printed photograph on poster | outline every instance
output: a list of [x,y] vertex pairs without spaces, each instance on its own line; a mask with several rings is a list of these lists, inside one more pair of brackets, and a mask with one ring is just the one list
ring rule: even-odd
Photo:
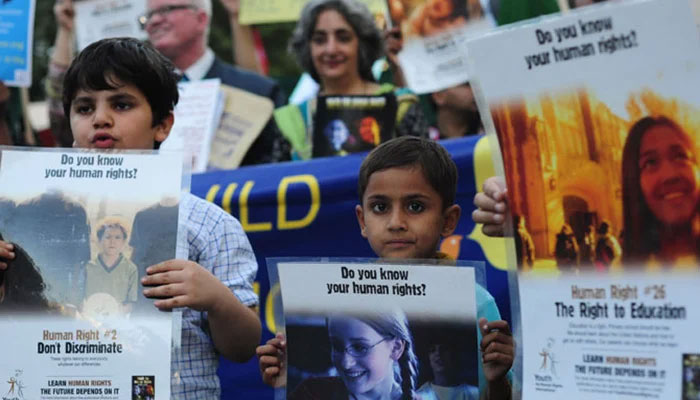
[[[46,312],[79,317],[99,311],[100,315],[130,315],[136,305],[152,312],[152,300],[143,301],[139,282],[148,266],[174,257],[177,231],[177,210],[180,188],[180,175],[151,182],[148,178],[158,175],[158,160],[156,155],[112,154],[81,152],[38,152],[2,150],[0,162],[0,203],[3,211],[0,220],[0,233],[5,241],[15,244],[17,257],[3,274],[4,297],[0,309],[5,312]],[[181,169],[175,156],[168,160],[176,171]],[[140,186],[148,182],[147,188]]]
[[317,110],[314,117],[314,132],[323,132],[323,135],[314,135],[313,152],[313,158],[326,156],[343,155],[364,151],[368,151],[394,136],[394,127],[398,103],[395,94],[390,93],[379,96],[322,96],[317,98]]
[[695,353],[693,354],[683,354],[683,395],[682,400],[694,400],[700,398],[700,354]]
[[[182,187],[182,153],[61,151],[29,150],[3,147],[0,153],[0,238],[14,245],[15,259],[5,261],[9,267],[0,272],[0,319],[14,327],[0,333],[0,340],[3,356],[0,360],[0,376],[21,369],[26,392],[38,394],[34,398],[44,399],[59,395],[94,394],[110,395],[102,398],[127,399],[131,397],[131,371],[137,364],[140,371],[160,376],[158,392],[169,395],[170,353],[172,329],[170,313],[160,312],[145,295],[140,280],[149,266],[175,257],[179,200]],[[53,379],[57,376],[71,379]]]
[[133,393],[132,400],[155,400],[155,376],[134,376],[132,380],[133,384]]
[[455,28],[466,25],[469,21],[484,18],[485,12],[479,0],[387,0],[392,25],[399,27],[405,40],[409,40],[414,37],[428,37]]
[[474,269],[392,264],[313,262],[277,262],[288,347],[287,399],[346,398],[369,391],[395,397],[414,391],[419,396],[435,396],[434,382],[453,382],[451,391],[457,394],[478,397],[477,346]]
[[[515,192],[522,193],[522,200],[513,203],[513,222],[519,265],[523,268],[554,267],[563,272],[586,270],[604,271],[623,265],[630,268],[644,268],[658,266],[697,266],[700,217],[698,210],[700,190],[700,169],[698,165],[698,107],[684,102],[679,97],[665,97],[651,89],[629,92],[625,106],[628,113],[621,115],[612,110],[603,93],[583,87],[569,92],[543,92],[540,96],[493,106],[491,110],[506,164],[506,178]],[[529,132],[521,138],[514,132]]]

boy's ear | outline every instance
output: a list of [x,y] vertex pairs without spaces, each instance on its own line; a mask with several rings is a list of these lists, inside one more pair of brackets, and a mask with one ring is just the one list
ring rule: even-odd
[[366,226],[364,220],[364,215],[363,210],[361,205],[356,205],[355,209],[357,218],[361,231],[361,235],[365,238],[367,238],[366,231]]
[[161,143],[167,138],[171,130],[174,123],[174,113],[171,111],[156,127],[156,131],[154,139],[158,142]]
[[441,233],[442,237],[447,237],[451,235],[455,230],[460,218],[461,214],[461,208],[458,204],[454,204],[443,211],[443,217],[444,221]]

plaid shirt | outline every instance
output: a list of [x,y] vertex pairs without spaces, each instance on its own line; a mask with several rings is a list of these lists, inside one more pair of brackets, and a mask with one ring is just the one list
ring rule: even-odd
[[[257,263],[250,244],[238,220],[214,205],[187,193],[181,198],[180,207],[179,240],[177,246],[177,257],[196,262],[211,272],[234,293],[240,302],[247,306],[256,306],[259,300],[253,289],[253,283],[257,270]],[[211,338],[206,313],[186,308],[182,308],[182,321],[181,348],[173,350],[171,389],[171,399],[220,399],[220,383],[217,375],[218,357]]]

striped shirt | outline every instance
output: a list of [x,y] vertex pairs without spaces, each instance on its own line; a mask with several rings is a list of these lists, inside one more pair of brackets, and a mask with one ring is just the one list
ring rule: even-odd
[[[238,220],[215,205],[187,193],[181,197],[179,213],[177,259],[187,259],[197,263],[211,272],[234,293],[241,303],[250,307],[258,304],[258,298],[253,289],[253,283],[257,270],[257,263],[249,241]],[[220,399],[220,383],[217,375],[218,357],[211,338],[206,313],[182,307],[182,321],[181,348],[173,350],[171,389],[171,399]]]

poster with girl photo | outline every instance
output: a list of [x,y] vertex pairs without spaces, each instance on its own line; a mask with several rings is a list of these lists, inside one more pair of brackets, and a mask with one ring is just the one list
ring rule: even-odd
[[[523,353],[522,366],[523,399],[627,399],[643,397],[680,398],[679,349],[691,348],[694,338],[684,332],[700,321],[700,317],[690,302],[694,294],[688,282],[700,282],[697,269],[700,253],[700,168],[698,161],[700,94],[693,88],[700,83],[698,36],[687,1],[630,0],[577,9],[568,14],[535,21],[470,42],[468,48],[479,109],[491,138],[495,162],[506,180],[512,242],[511,266],[517,266],[518,292]],[[550,338],[568,351],[556,350],[553,360],[543,353],[543,338]],[[671,335],[660,342],[649,331],[659,330]],[[652,386],[638,385],[643,379],[655,379]],[[661,351],[657,346],[677,348]],[[635,335],[641,340],[624,340]]]
[[403,41],[403,46],[398,56],[408,87],[415,92],[420,94],[438,91],[450,87],[465,83],[468,79],[465,44],[466,40],[488,32],[495,27],[495,20],[490,10],[488,1],[474,0],[386,0],[391,24],[395,32]]
[[[3,240],[13,244],[15,256],[0,273],[0,321],[9,328],[0,332],[0,376],[18,369],[25,370],[23,380],[26,392],[41,393],[40,399],[73,393],[112,394],[114,399],[131,399],[133,367],[158,377],[156,391],[169,397],[172,313],[158,312],[151,299],[144,298],[141,282],[146,267],[175,257],[179,200],[182,187],[182,153],[126,152],[109,152],[32,150],[0,147],[0,234]],[[149,214],[158,213],[158,224],[149,222]],[[55,375],[70,376],[70,380],[54,380]],[[158,251],[148,250],[157,245]]]
[[370,150],[395,136],[394,128],[398,106],[397,98],[393,92],[384,95],[372,96],[321,96],[317,98],[317,110],[314,117],[314,132],[323,132],[323,135],[314,135],[312,153],[313,158],[328,156],[345,155]]
[[437,266],[371,263],[365,260],[316,262],[291,260],[276,263],[284,314],[284,327],[288,345],[286,399],[346,399],[371,394],[384,398],[433,398],[437,391],[444,390],[470,398],[478,398],[477,339],[475,291],[475,269]]

